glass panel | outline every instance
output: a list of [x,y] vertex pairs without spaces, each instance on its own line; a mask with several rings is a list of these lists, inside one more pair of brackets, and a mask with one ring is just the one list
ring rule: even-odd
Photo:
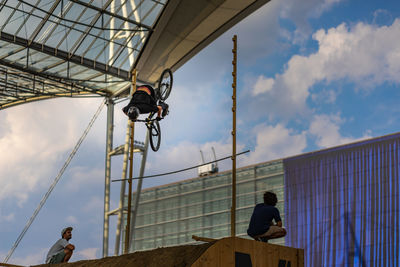
[[203,205],[201,203],[199,204],[188,207],[188,216],[190,217],[199,215],[203,215],[202,214]]
[[242,223],[237,223],[236,226],[237,235],[239,235],[243,234],[247,235],[248,223],[249,222],[240,222]]
[[188,235],[187,235],[184,233],[181,234],[180,233],[178,239],[179,237],[179,243],[184,243],[188,241]]
[[143,244],[143,240],[134,240],[134,250],[142,250]]
[[256,173],[257,177],[268,175],[276,173],[283,172],[283,163],[281,162],[277,162],[264,166],[257,166],[256,169]]
[[176,245],[178,242],[178,237],[175,235],[169,235],[165,237],[164,240],[165,240],[164,244],[167,246]]
[[220,185],[224,185],[229,184],[231,183],[230,179],[230,174],[224,174],[226,175],[216,176],[210,176],[204,179],[205,187],[208,188]]
[[137,214],[136,219],[136,226],[142,226],[144,223],[144,216],[138,216]]
[[178,227],[178,223],[174,222],[170,222],[172,223],[168,223],[164,225],[165,229],[165,233],[168,234],[175,233],[179,231]]
[[203,192],[199,192],[190,194],[182,195],[181,198],[181,205],[189,205],[193,204],[200,203],[203,201]]
[[255,190],[255,184],[253,180],[252,181],[244,183],[241,183],[237,184],[237,194],[243,194],[256,191]]
[[148,190],[150,191],[145,191],[141,192],[141,197],[140,202],[143,202],[149,200],[154,200],[155,196],[155,191],[153,190]]
[[236,177],[237,181],[241,181],[251,179],[255,178],[254,177],[254,169],[249,169],[251,170],[246,170],[237,172]]
[[188,221],[186,220],[181,220],[179,223],[179,232],[185,232],[188,228],[187,223],[188,225]]
[[238,196],[237,199],[237,207],[239,207],[254,206],[255,204],[255,199],[254,194],[248,194],[246,195]]
[[198,229],[202,227],[202,218],[200,217],[196,218],[193,218],[188,220],[188,226],[189,230]]
[[237,222],[245,222],[243,223],[248,224],[250,220],[254,207],[250,207],[252,208],[241,209],[237,211]]
[[257,191],[269,191],[277,187],[279,187],[283,186],[284,179],[283,175],[278,175],[276,176],[275,176],[256,181],[256,185]]
[[166,219],[167,221],[174,220],[178,219],[179,211],[178,209],[170,209],[172,210],[168,210],[166,214]]
[[206,199],[211,200],[209,199],[213,199],[226,198],[228,195],[228,187],[220,187],[222,188],[212,189],[214,190],[205,191],[205,195]]
[[157,237],[155,240],[155,245],[154,243],[155,247],[162,247],[163,245],[163,238],[161,237]]
[[223,225],[214,227],[214,229],[211,236],[213,238],[220,238],[228,236],[230,229],[230,224],[228,225]]

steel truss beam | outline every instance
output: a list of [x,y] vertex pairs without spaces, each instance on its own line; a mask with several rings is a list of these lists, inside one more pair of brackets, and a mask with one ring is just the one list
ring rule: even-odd
[[57,79],[51,76],[48,76],[43,73],[39,74],[32,71],[27,72],[26,68],[19,66],[12,66],[7,62],[3,60],[0,60],[0,65],[2,65],[11,68],[6,68],[0,67],[0,95],[4,97],[0,97],[0,110],[9,107],[29,102],[46,99],[65,96],[69,97],[87,95],[107,95],[103,91],[91,89],[84,85],[72,82],[63,81],[61,78]]
[[4,32],[0,32],[0,40],[11,43],[19,45],[23,47],[35,50],[57,58],[77,64],[86,67],[124,80],[125,81],[130,81],[131,77],[130,72],[119,68],[113,67],[109,65],[96,61],[83,57],[71,54],[62,50],[58,49],[42,44],[35,42],[13,35]]

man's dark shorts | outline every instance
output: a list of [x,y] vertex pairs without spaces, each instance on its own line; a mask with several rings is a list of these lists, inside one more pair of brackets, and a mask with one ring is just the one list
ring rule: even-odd
[[51,264],[62,263],[64,259],[66,254],[64,253],[66,252],[62,251],[57,254],[52,256],[52,258],[51,258],[49,263]]
[[153,112],[157,112],[158,110],[156,102],[151,96],[146,93],[141,91],[137,91],[133,96],[133,97],[127,107],[123,108],[127,110],[132,106],[134,106],[139,109],[141,114]]

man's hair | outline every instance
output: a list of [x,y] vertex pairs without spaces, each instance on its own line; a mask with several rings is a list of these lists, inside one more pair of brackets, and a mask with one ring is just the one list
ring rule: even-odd
[[277,197],[275,193],[267,191],[266,193],[265,191],[263,198],[264,196],[264,204],[272,206],[275,206],[277,202]]

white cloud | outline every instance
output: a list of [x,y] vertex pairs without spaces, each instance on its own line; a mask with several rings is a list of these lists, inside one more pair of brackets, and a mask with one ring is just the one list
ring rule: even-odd
[[[0,146],[3,151],[9,151],[0,155],[0,199],[11,198],[17,199],[20,205],[27,199],[28,195],[40,186],[47,186],[47,183],[55,177],[60,166],[64,162],[90,120],[92,115],[97,108],[100,100],[64,99],[56,99],[27,104],[8,109],[2,111],[3,116],[2,133],[0,137]],[[103,143],[104,136],[95,131],[92,134],[92,142]]]
[[297,133],[281,124],[276,124],[275,126],[262,124],[257,126],[253,130],[256,134],[256,145],[255,149],[244,161],[245,165],[253,164],[265,161],[277,159],[298,154],[302,152],[306,148],[307,144],[306,139],[306,132]]
[[88,248],[81,250],[77,251],[77,254],[83,258],[83,260],[95,259],[97,258],[96,255],[99,250],[99,248]]
[[75,216],[70,215],[69,217],[68,215],[66,219],[65,219],[67,223],[73,224],[77,224],[79,222],[77,218]]
[[383,9],[379,9],[375,11],[373,15],[373,23],[377,25],[387,25],[392,23],[393,21],[393,17],[390,11]]
[[314,102],[331,104],[335,103],[338,93],[337,91],[333,90],[325,90],[325,89],[320,92],[311,94],[311,98]]
[[[255,100],[260,106],[269,108],[271,113],[290,116],[297,113],[301,114],[307,111],[306,101],[310,94],[310,89],[317,83],[324,82],[329,83],[335,81],[346,81],[355,83],[357,88],[371,89],[385,82],[400,83],[400,46],[396,45],[400,42],[400,19],[396,19],[392,25],[379,27],[363,23],[359,23],[349,28],[346,24],[342,24],[335,28],[317,31],[312,37],[319,43],[319,50],[315,53],[308,56],[295,55],[289,61],[283,74],[276,74],[273,88],[258,95]],[[256,81],[252,90],[256,90]]]
[[[270,1],[251,15],[246,18],[240,23],[225,34],[225,35],[229,36],[229,47],[232,47],[231,37],[235,34],[240,33],[238,36],[238,61],[242,64],[246,65],[251,64],[255,61],[268,55],[276,53],[276,51],[282,48],[276,40],[288,33],[285,29],[280,27],[279,20],[280,11],[287,3],[283,1]],[[231,62],[232,54],[230,53],[230,49],[225,50],[227,46],[226,42],[220,51],[228,51],[229,58],[227,58],[227,63]]]
[[[348,28],[346,24],[342,24],[335,28],[327,30],[319,30],[312,37],[319,42],[319,49],[318,53],[314,55],[316,64],[313,65],[321,69],[320,74],[313,77],[316,81],[323,79],[329,81],[347,78],[364,86],[373,86],[386,81],[400,83],[400,78],[398,74],[400,70],[400,64],[398,60],[400,57],[400,48],[397,44],[400,40],[400,19],[396,19],[391,26],[386,26],[378,27],[362,23],[358,23],[353,28]],[[305,62],[308,67],[310,62]]]
[[82,206],[82,210],[87,212],[95,210],[102,210],[104,205],[104,201],[101,198],[97,197],[91,197],[89,201],[85,202],[86,203]]
[[340,134],[340,125],[346,122],[338,115],[315,115],[310,125],[309,133],[316,137],[316,144],[321,148],[325,148],[354,142],[363,139],[371,138],[368,131],[360,138],[349,137],[345,137]]
[[262,75],[260,75],[257,80],[255,84],[252,92],[253,96],[259,95],[259,94],[268,92],[268,91],[272,90],[272,89],[274,85],[274,79],[270,78],[267,78]]
[[66,188],[70,190],[75,192],[79,190],[84,186],[92,186],[92,187],[96,184],[103,184],[104,180],[98,178],[100,177],[104,177],[104,168],[93,168],[93,166],[76,166],[71,168],[70,169],[70,174],[68,178],[68,182],[66,186]]
[[283,6],[280,14],[282,18],[286,18],[292,20],[296,27],[296,29],[294,33],[293,40],[296,43],[301,43],[308,38],[311,31],[311,27],[308,21],[309,18],[316,18],[320,17],[323,13],[329,10],[333,5],[342,1],[343,0],[303,0],[300,5],[299,2],[295,0],[287,0]]
[[7,215],[2,215],[1,212],[1,208],[0,210],[0,222],[11,222],[15,220],[15,213],[11,213]]

